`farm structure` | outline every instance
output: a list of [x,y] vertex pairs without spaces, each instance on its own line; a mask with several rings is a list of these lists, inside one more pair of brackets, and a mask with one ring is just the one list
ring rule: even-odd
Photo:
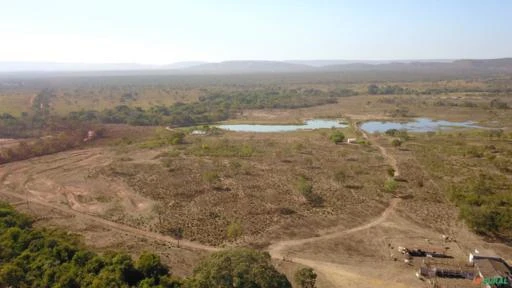
[[458,263],[435,260],[429,261],[423,261],[422,265],[416,273],[416,276],[421,279],[427,278],[434,287],[486,287],[484,288],[512,287],[512,269],[501,257],[483,256],[470,254],[468,263],[456,264]]

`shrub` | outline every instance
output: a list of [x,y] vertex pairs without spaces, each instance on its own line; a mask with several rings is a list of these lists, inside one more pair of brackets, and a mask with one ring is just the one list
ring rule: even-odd
[[312,268],[303,268],[298,270],[295,274],[294,279],[296,284],[301,288],[315,288],[316,286],[316,281],[317,275]]
[[336,182],[341,183],[345,182],[346,178],[347,178],[346,173],[344,169],[339,169],[341,170],[336,171],[334,175],[334,178]]
[[391,193],[395,192],[398,187],[398,183],[394,179],[390,178],[384,183],[384,190],[389,193]]
[[216,171],[205,171],[202,176],[204,181],[205,181],[210,185],[215,183],[220,180],[220,177]]
[[227,237],[231,240],[235,240],[242,236],[243,232],[243,229],[241,224],[240,221],[234,221],[228,225],[226,233]]
[[319,195],[318,194],[313,192],[313,187],[311,183],[305,178],[304,177],[300,177],[297,185],[299,193],[306,199],[309,204],[315,207],[321,206],[323,203],[323,198]]
[[340,131],[336,131],[330,134],[329,139],[335,143],[336,144],[342,143],[344,141],[345,137],[345,135]]
[[394,137],[398,135],[398,130],[396,129],[389,129],[385,131],[385,133],[386,135]]
[[298,183],[298,189],[301,194],[304,195],[312,193],[313,187],[311,183],[304,177],[300,177]]
[[400,147],[402,143],[403,142],[399,139],[393,139],[391,142],[392,146],[396,147]]
[[390,129],[386,130],[385,134],[392,137],[396,137],[400,140],[404,142],[410,139],[410,137],[405,129],[397,130],[399,129]]

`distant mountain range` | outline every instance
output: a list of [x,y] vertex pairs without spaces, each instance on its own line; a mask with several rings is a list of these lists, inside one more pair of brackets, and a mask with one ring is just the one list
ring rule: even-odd
[[208,63],[185,68],[187,72],[216,73],[220,72],[225,73],[248,73],[246,72],[255,73],[298,72],[311,70],[313,67],[307,65],[276,61],[224,61],[226,62],[214,63]]
[[466,60],[424,60],[376,61],[332,60],[301,60],[279,61],[256,61],[252,60],[228,61],[216,63],[201,62],[199,61],[179,62],[167,65],[145,65],[133,63],[103,64],[33,62],[0,62],[0,72],[45,72],[112,71],[143,71],[147,73],[153,71],[159,74],[233,74],[258,73],[340,72],[361,71],[391,71],[414,72],[473,72],[512,72],[512,58],[500,58],[502,59]]

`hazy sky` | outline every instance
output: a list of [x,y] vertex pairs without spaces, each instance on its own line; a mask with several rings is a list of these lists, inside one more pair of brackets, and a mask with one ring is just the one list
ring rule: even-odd
[[250,59],[284,60],[295,59],[410,59],[495,58],[512,56],[512,1],[508,0],[418,0],[358,1],[314,0],[237,0],[198,0],[179,1],[167,0],[0,0],[0,61],[115,62],[131,62],[160,64],[190,60],[216,61]]

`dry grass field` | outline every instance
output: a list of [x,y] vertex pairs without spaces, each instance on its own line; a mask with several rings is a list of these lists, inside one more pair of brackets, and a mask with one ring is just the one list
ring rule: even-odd
[[[512,248],[504,239],[474,234],[466,222],[459,218],[459,210],[450,197],[451,188],[483,173],[490,175],[503,194],[510,193],[512,110],[492,107],[491,102],[496,98],[512,107],[511,95],[474,92],[454,92],[431,95],[367,95],[367,82],[330,81],[311,83],[296,80],[285,84],[291,87],[304,87],[328,90],[341,86],[358,91],[361,95],[338,98],[337,103],[298,109],[246,109],[226,123],[299,123],[311,118],[343,118],[350,122],[350,126],[341,130],[346,136],[365,140],[363,144],[335,144],[329,140],[332,129],[278,133],[219,132],[204,136],[189,135],[190,129],[176,129],[186,133],[183,144],[155,145],[155,134],[174,132],[150,127],[106,125],[106,138],[77,149],[6,164],[0,166],[0,196],[36,217],[38,225],[60,227],[82,235],[86,243],[98,250],[121,249],[137,255],[146,250],[158,253],[177,275],[189,275],[194,265],[209,251],[235,246],[247,246],[269,251],[274,258],[275,265],[291,279],[297,267],[310,266],[319,274],[318,287],[428,287],[413,275],[420,261],[408,266],[398,257],[397,246],[430,245],[448,246],[449,254],[463,262],[474,248],[512,260]],[[138,91],[135,98],[123,104],[148,107],[154,104],[171,104],[178,101],[192,102],[207,91],[253,88],[259,84],[248,83],[239,87],[205,83],[198,88],[190,84],[161,87],[123,86],[119,89],[87,86],[60,88],[51,106],[62,114],[79,109],[100,109],[119,105],[122,94]],[[428,117],[439,120],[472,121],[491,129],[414,133],[398,147],[392,145],[393,137],[380,133],[365,136],[353,125],[368,120],[403,120],[415,117]],[[385,83],[418,90],[446,88],[483,89],[490,86],[489,81],[426,81]],[[0,103],[14,103],[0,106],[0,112],[25,111],[23,107],[30,107],[30,94],[39,91],[26,89],[16,93],[10,90],[0,92]],[[180,247],[175,239],[180,228],[184,232]],[[441,235],[447,235],[455,241],[447,243],[442,241]],[[501,128],[499,137],[489,135]],[[399,176],[391,180],[394,171]],[[15,145],[5,140],[4,145]]]
[[[183,228],[185,238],[207,244],[218,245],[229,242],[260,244],[283,238],[311,236],[319,229],[340,224],[350,227],[378,215],[390,197],[383,189],[388,167],[377,150],[373,146],[336,145],[328,140],[329,129],[325,131],[318,131],[277,134],[226,133],[220,136],[188,137],[185,144],[159,149],[140,149],[138,144],[119,147],[89,149],[64,153],[10,164],[3,167],[4,186],[20,193],[26,193],[53,203],[66,205],[75,210],[101,216],[114,221],[165,234],[179,227]],[[320,203],[310,203],[300,192],[300,182],[303,177],[312,187],[312,191],[320,197]],[[231,223],[239,223],[243,232],[234,239],[228,239],[227,230]]]

